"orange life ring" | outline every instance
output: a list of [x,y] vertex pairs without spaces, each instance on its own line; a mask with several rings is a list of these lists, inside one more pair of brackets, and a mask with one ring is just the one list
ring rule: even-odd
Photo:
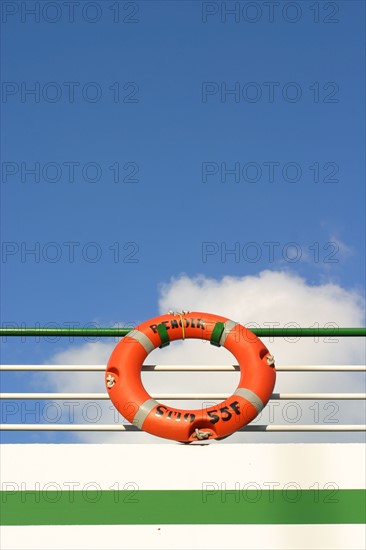
[[[116,346],[109,360],[106,371],[106,386],[111,400],[120,413],[129,421],[140,429],[160,437],[185,442],[226,437],[249,423],[259,414],[270,398],[274,387],[276,375],[273,358],[264,344],[250,330],[224,317],[200,312],[189,312],[175,313],[171,312],[142,323],[124,337]],[[217,405],[205,409],[189,410],[181,410],[164,405],[151,398],[143,386],[141,379],[141,367],[148,354],[157,347],[165,347],[170,341],[191,338],[210,340],[211,344],[225,347],[234,355],[240,367],[241,375],[239,384],[233,395]]]

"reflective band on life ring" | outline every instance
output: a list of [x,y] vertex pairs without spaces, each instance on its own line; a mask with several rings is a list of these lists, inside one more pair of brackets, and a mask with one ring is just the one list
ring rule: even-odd
[[[249,423],[259,414],[270,398],[274,387],[276,375],[273,358],[266,347],[250,330],[235,322],[220,316],[199,312],[182,313],[184,314],[166,314],[144,322],[129,333],[118,343],[109,360],[106,371],[106,384],[109,395],[114,405],[125,418],[139,428],[149,433],[165,438],[185,442],[197,441],[197,439],[215,439],[228,436]],[[223,346],[233,354],[239,364],[241,375],[238,386],[232,396],[215,406],[194,410],[181,410],[159,403],[148,394],[141,381],[141,367],[148,354],[157,347],[165,347],[171,341],[178,340],[183,338],[193,338],[210,341],[212,345]]]

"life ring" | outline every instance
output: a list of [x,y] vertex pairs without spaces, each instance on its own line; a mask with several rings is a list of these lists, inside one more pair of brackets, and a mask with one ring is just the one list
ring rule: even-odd
[[[108,394],[117,410],[129,421],[140,429],[157,436],[182,442],[189,442],[205,439],[216,439],[226,437],[249,423],[259,414],[270,398],[274,387],[276,375],[273,357],[263,343],[249,329],[222,316],[199,312],[188,312],[176,313],[169,313],[144,322],[131,331],[118,343],[111,355],[106,370],[105,378]],[[156,348],[166,346],[172,341],[187,338],[210,340],[212,345],[223,346],[234,355],[240,367],[241,376],[238,386],[233,395],[219,404],[204,409],[190,410],[181,410],[164,405],[151,398],[141,382],[141,367],[148,354]]]

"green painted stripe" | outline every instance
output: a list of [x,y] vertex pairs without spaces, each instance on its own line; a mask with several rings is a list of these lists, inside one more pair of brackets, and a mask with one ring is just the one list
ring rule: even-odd
[[302,490],[223,491],[178,490],[106,491],[23,491],[1,493],[1,525],[74,525],[145,524],[355,524],[364,523],[366,518],[366,490]]
[[165,325],[161,323],[162,324],[157,325],[157,330],[161,340],[161,345],[158,347],[162,348],[167,346],[170,344],[170,340],[169,335],[167,331],[167,329]]
[[213,345],[217,347],[221,347],[220,340],[225,327],[224,323],[220,322],[217,322],[214,327],[211,336],[210,341],[211,345]]

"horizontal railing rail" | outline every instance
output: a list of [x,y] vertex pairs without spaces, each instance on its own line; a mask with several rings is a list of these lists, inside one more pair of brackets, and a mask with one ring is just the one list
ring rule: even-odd
[[[104,425],[100,424],[1,424],[0,430],[7,431],[77,431],[100,432],[123,432],[127,431],[136,432],[141,432],[138,428],[133,425],[127,424],[108,424]],[[328,424],[324,425],[317,425],[249,425],[239,429],[240,432],[361,432],[366,431],[366,425],[332,425]]]
[[[0,336],[29,337],[35,336],[38,337],[101,337],[124,337],[134,329],[125,327],[123,328],[84,328],[80,327],[56,328],[22,327],[18,328],[10,327],[0,328]],[[245,327],[251,332],[260,337],[360,337],[366,337],[366,328],[360,327],[352,328],[332,326],[330,327],[312,327],[308,328],[296,327],[267,328]]]
[[[74,365],[68,364],[64,365],[58,364],[29,364],[25,365],[13,364],[4,364],[0,366],[0,371],[24,371],[67,372],[71,371],[80,372],[102,372],[106,370],[106,365]],[[231,372],[240,370],[239,365],[211,365],[207,366],[201,365],[143,365],[141,371],[146,372],[152,371],[171,372]],[[288,365],[276,366],[276,372],[366,372],[366,365]]]
[[[9,400],[55,400],[59,399],[76,400],[108,400],[110,396],[106,393],[0,393],[0,399]],[[325,400],[329,399],[336,400],[362,400],[366,399],[366,393],[277,393],[273,393],[270,399],[273,400]],[[173,394],[169,393],[165,394],[155,394],[151,393],[151,398],[159,400],[204,400],[208,399],[215,400],[224,400],[232,395],[228,393],[216,394]]]

